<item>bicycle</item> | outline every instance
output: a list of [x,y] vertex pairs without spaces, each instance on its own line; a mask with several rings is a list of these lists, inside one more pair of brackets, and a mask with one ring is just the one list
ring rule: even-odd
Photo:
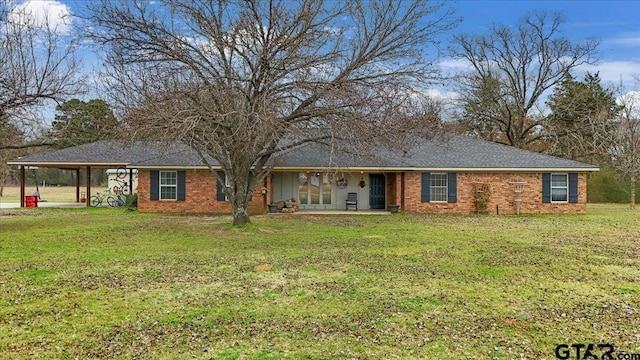
[[116,171],[116,178],[113,180],[118,184],[114,186],[109,190],[113,193],[117,195],[121,194],[124,195],[131,195],[131,190],[129,184],[129,182],[125,180],[128,172],[126,168],[118,168]]
[[111,207],[115,207],[124,206],[126,203],[126,196],[118,194],[112,196],[109,190],[104,191],[104,192],[94,195],[90,197],[90,205],[93,207],[97,207],[102,205],[102,203],[106,200],[107,204]]

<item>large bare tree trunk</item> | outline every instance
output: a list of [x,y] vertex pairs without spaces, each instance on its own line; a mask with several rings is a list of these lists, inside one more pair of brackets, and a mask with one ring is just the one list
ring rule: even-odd
[[[230,187],[226,189],[228,197],[232,206],[233,226],[243,226],[250,223],[249,206],[253,191],[252,187],[255,183],[253,174],[247,174],[243,175],[237,176],[230,181]],[[245,182],[241,180],[246,179]]]

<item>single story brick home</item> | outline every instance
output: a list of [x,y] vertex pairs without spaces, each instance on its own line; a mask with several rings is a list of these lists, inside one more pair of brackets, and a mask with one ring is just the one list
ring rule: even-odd
[[[406,213],[488,213],[499,214],[526,213],[586,213],[587,173],[599,170],[596,166],[519,149],[466,136],[444,134],[430,139],[419,139],[401,151],[380,149],[368,156],[338,152],[322,144],[310,143],[274,156],[270,165],[272,170],[263,185],[255,190],[250,206],[253,212],[266,212],[267,205],[277,200],[294,200],[300,210],[346,210],[348,198],[358,203],[352,210],[388,210],[395,207]],[[230,213],[230,205],[224,194],[224,185],[219,182],[212,170],[207,167],[191,148],[181,143],[164,146],[150,142],[119,144],[112,141],[100,141],[74,147],[20,158],[8,163],[22,168],[24,185],[24,167],[33,166],[76,169],[79,179],[81,169],[89,179],[92,168],[105,169],[122,167],[138,171],[138,209],[144,212]],[[91,189],[87,185],[87,199]]]

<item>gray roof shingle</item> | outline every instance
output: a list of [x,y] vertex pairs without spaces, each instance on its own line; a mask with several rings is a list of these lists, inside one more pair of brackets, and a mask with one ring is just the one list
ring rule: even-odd
[[[333,150],[325,145],[310,143],[274,156],[270,164],[276,168],[310,168],[315,169],[338,168],[371,168],[407,170],[417,169],[518,170],[554,169],[594,171],[599,169],[595,166],[579,162],[528,151],[467,136],[445,134],[428,140],[422,139],[397,150],[377,148],[372,155],[352,154],[346,152]],[[153,142],[137,142],[129,144],[118,143],[113,141],[100,141],[90,144],[23,157],[10,162],[10,164],[44,166],[53,166],[64,164],[103,166],[124,165],[143,168],[163,167],[182,168],[205,167],[203,162],[194,150],[182,143],[163,145]],[[209,164],[218,164],[215,160],[208,158]]]
[[331,151],[329,147],[317,144],[308,144],[303,147],[278,156],[275,161],[276,166],[321,168],[340,167],[417,169],[573,169],[596,170],[597,166],[529,151],[466,136],[450,134],[445,134],[428,140],[422,139],[402,149],[393,150],[381,148],[377,150],[375,155],[368,156],[348,155],[340,152],[336,153]]
[[[177,143],[168,145],[149,141],[140,141],[128,143],[108,140],[103,140],[73,147],[21,157],[8,163],[10,164],[44,166],[129,166],[133,164],[170,167],[189,167],[195,164],[204,165],[194,150],[182,143]],[[217,164],[216,160],[209,159],[213,164]]]

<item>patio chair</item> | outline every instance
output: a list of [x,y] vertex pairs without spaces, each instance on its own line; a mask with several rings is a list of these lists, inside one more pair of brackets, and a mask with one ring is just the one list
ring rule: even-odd
[[357,193],[355,193],[351,192],[347,194],[346,205],[346,209],[348,212],[349,208],[350,207],[354,207],[356,212],[358,210],[357,201]]

